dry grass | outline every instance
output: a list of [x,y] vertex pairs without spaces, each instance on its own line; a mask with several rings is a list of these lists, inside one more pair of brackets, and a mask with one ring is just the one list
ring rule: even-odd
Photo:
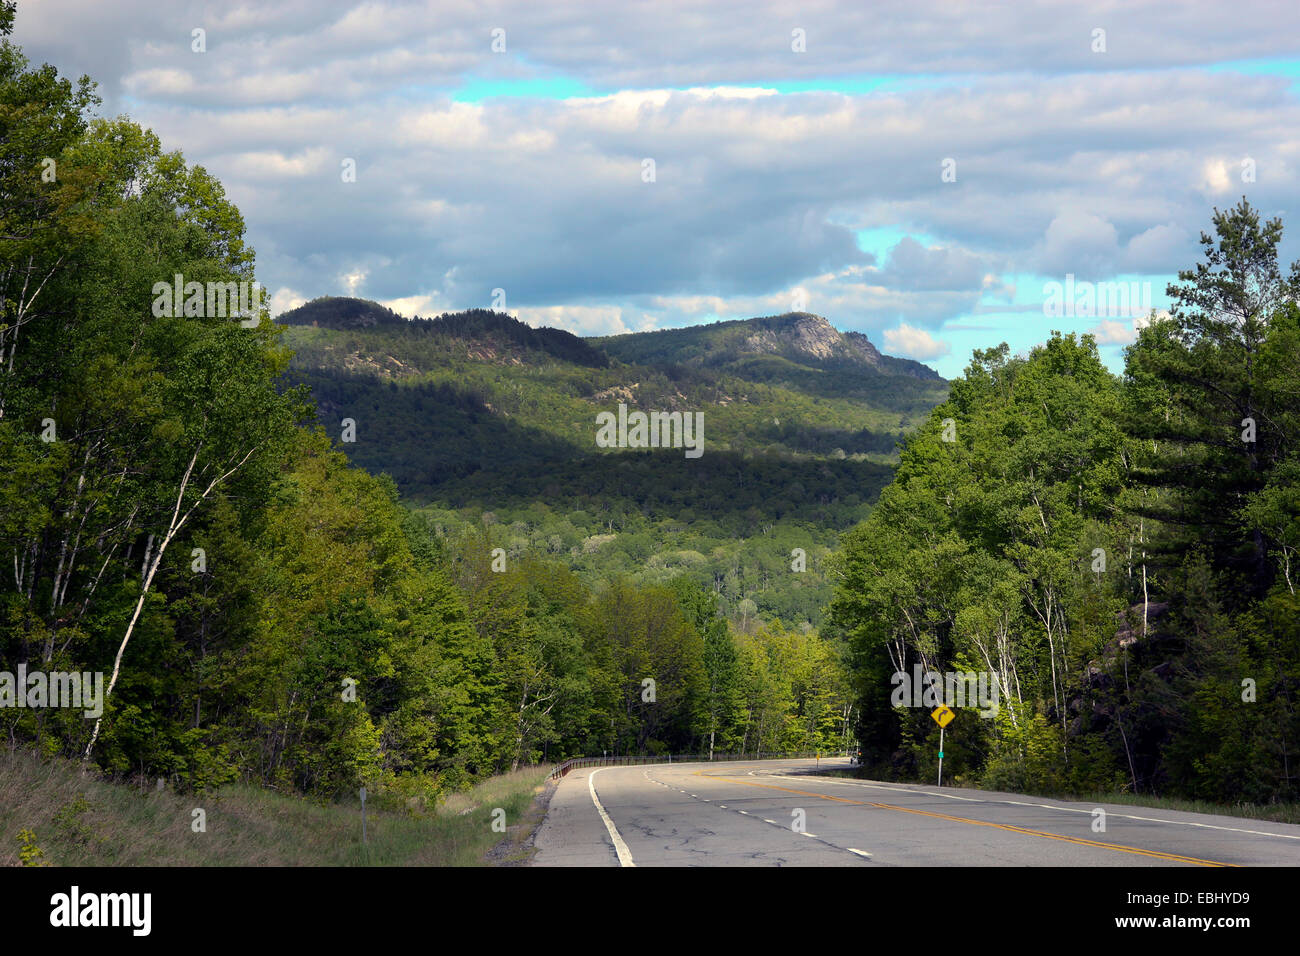
[[[32,830],[44,860],[54,865],[95,866],[296,866],[418,865],[449,866],[483,865],[488,854],[506,835],[492,830],[492,809],[504,808],[507,825],[522,822],[548,771],[531,768],[489,779],[465,794],[453,794],[436,813],[419,816],[367,807],[367,845],[362,846],[360,802],[319,803],[242,784],[201,796],[149,791],[84,773],[79,763],[61,758],[45,759],[26,751],[0,751],[0,866],[18,865],[22,830]],[[196,834],[191,827],[196,807],[206,811],[206,832]]]
[[1294,824],[1300,824],[1300,803],[1281,803],[1260,805],[1241,802],[1227,805],[1195,800],[1138,795],[1105,793],[1105,794],[1056,795],[1058,799],[1086,802],[1103,802],[1194,813],[1222,815],[1264,821]]

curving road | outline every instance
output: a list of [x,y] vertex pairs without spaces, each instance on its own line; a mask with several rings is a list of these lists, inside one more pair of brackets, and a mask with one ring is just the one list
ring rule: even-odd
[[[814,760],[794,760],[587,768],[573,771],[560,781],[535,840],[534,866],[1209,866],[1300,865],[1300,826],[1112,804],[1085,804],[1012,794],[876,782],[818,775]],[[1105,810],[1105,832],[1094,831],[1095,809]],[[822,759],[821,768],[850,766],[846,759]]]

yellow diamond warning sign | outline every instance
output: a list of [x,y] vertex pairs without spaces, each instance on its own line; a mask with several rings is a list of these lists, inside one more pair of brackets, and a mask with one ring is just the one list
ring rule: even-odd
[[931,716],[941,728],[945,728],[955,717],[955,711],[946,706],[941,705],[932,712]]

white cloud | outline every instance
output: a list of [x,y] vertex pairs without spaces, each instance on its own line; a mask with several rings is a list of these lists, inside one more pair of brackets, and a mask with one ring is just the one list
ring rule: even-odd
[[235,155],[230,158],[231,167],[240,177],[257,178],[280,178],[301,177],[318,174],[331,165],[333,158],[325,148],[310,148],[292,157],[276,151],[250,152]]
[[1078,277],[1091,278],[1111,272],[1118,250],[1118,234],[1114,225],[1099,215],[1078,209],[1070,209],[1054,217],[1047,227],[1039,269],[1043,274],[1057,275],[1073,274]]
[[355,296],[367,277],[367,271],[363,269],[358,269],[339,276],[339,281],[345,290],[348,296]]
[[1127,326],[1120,322],[1108,319],[1104,320],[1089,330],[1095,337],[1098,345],[1128,345],[1136,340],[1136,333],[1133,326]]
[[[1147,327],[1152,324],[1150,315],[1145,316],[1138,316],[1133,319],[1133,326],[1136,331]],[[1169,310],[1164,309],[1155,310],[1155,322],[1162,322],[1168,320],[1171,316]]]
[[425,295],[416,295],[392,299],[380,300],[380,304],[400,315],[410,318],[419,315],[427,318],[433,313],[443,311],[434,307],[433,303],[437,297],[437,293]]
[[[1087,331],[1095,336],[1097,344],[1123,346],[1131,344],[1137,340],[1138,332],[1152,323],[1148,314],[1133,317],[1128,325],[1112,319],[1104,319]],[[1170,318],[1168,310],[1158,308],[1155,312],[1157,322]]]
[[1196,252],[1187,231],[1175,223],[1155,225],[1130,239],[1124,258],[1123,267],[1124,271],[1135,273],[1153,273],[1169,271],[1172,263],[1186,263],[1195,258]]
[[948,354],[951,350],[951,346],[932,337],[929,332],[902,323],[898,328],[885,330],[883,334],[886,350],[891,353],[919,360],[932,360]]
[[151,69],[133,73],[123,79],[123,85],[131,93],[138,96],[174,96],[192,92],[197,87],[194,78],[189,72],[179,69]]
[[1229,172],[1228,164],[1220,159],[1209,159],[1205,163],[1202,170],[1202,189],[1214,195],[1222,195],[1230,191],[1233,187]]
[[613,335],[646,330],[653,327],[653,320],[645,314],[634,318],[631,325],[625,320],[623,308],[614,306],[557,306],[557,307],[523,308],[512,310],[520,320],[534,327],[544,326],[561,329],[583,336]]
[[308,299],[296,291],[288,288],[280,288],[273,293],[269,300],[268,307],[272,317],[276,317],[285,312],[298,307],[306,303]]

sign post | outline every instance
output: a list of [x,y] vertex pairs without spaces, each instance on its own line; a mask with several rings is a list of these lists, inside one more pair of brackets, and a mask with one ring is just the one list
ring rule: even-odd
[[944,754],[943,745],[945,729],[941,724],[941,733],[939,753],[938,774],[937,786],[942,786],[942,765]]
[[366,795],[366,789],[363,785],[360,789],[361,810],[363,830],[363,845],[365,845],[367,841],[366,828],[366,815],[365,811]]
[[940,727],[941,731],[939,752],[938,775],[938,786],[942,786],[942,766],[944,755],[944,734],[946,727],[955,717],[955,711],[945,705],[941,705],[930,714]]

